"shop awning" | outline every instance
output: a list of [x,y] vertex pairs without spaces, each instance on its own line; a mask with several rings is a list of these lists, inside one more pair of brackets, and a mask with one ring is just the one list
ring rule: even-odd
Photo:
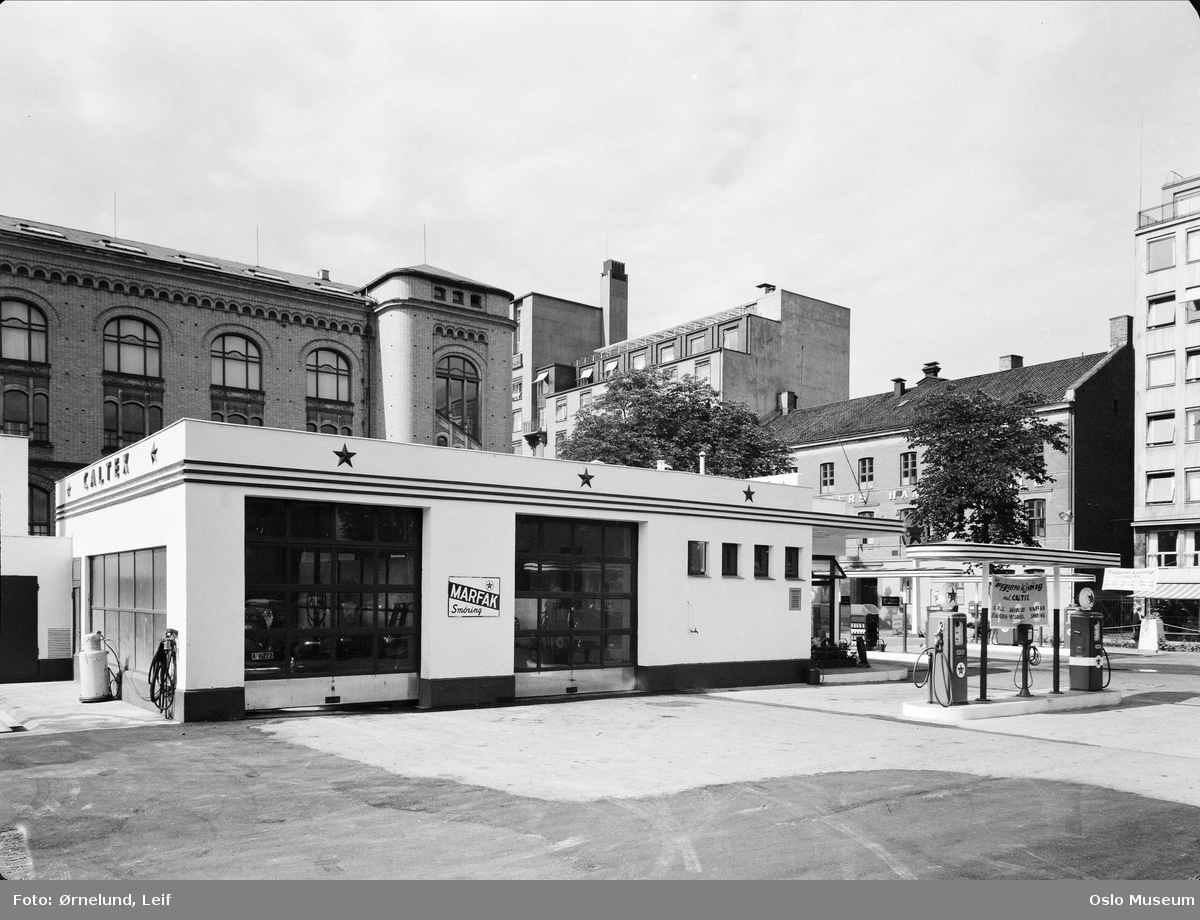
[[1200,599],[1200,584],[1160,584],[1143,592],[1134,592],[1132,596],[1136,598],[1175,599]]

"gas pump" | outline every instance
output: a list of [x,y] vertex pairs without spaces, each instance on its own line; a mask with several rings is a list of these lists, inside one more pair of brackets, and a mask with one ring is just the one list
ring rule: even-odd
[[919,688],[925,685],[918,677],[921,656],[929,656],[927,679],[930,685],[930,703],[936,702],[944,707],[967,704],[967,618],[965,614],[938,611],[929,613],[925,650],[919,655],[914,672],[914,682]]
[[[1069,685],[1072,690],[1096,691],[1104,689],[1108,683],[1104,673],[1105,666],[1108,662],[1107,653],[1103,646],[1102,633],[1103,614],[1090,611],[1084,611],[1077,607],[1068,607],[1069,639]],[[1111,678],[1111,666],[1109,666],[1108,678]]]
[[1031,684],[1030,666],[1031,662],[1031,651],[1033,644],[1033,625],[1028,623],[1018,623],[1016,627],[1016,639],[1021,648],[1021,673],[1018,697],[1032,697],[1030,688]]

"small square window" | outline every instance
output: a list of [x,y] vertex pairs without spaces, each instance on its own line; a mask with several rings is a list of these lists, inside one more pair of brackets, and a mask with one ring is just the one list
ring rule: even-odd
[[605,378],[610,377],[618,372],[619,360],[615,359],[605,361],[604,365],[603,372]]
[[707,350],[707,337],[704,333],[690,337],[688,346],[689,354],[693,355],[701,353]]
[[754,578],[769,578],[770,547],[766,545],[755,545],[754,552]]
[[735,326],[722,329],[722,348],[727,350],[736,351],[740,351],[740,341],[739,328]]
[[1165,386],[1174,384],[1175,358],[1174,352],[1170,352],[1147,357],[1147,387]]
[[1149,241],[1147,245],[1148,271],[1152,272],[1175,267],[1175,237],[1173,235]]
[[464,295],[462,291],[456,290],[452,292],[452,302],[455,304],[460,304],[460,305],[464,303]]
[[1186,430],[1185,437],[1187,441],[1192,442],[1200,441],[1200,408],[1193,408],[1186,410]]
[[645,368],[646,364],[646,355],[644,351],[632,356],[631,363],[632,368],[636,370]]
[[707,574],[707,542],[699,541],[688,541],[687,553],[688,576],[702,576]]
[[722,543],[722,575],[726,577],[736,577],[738,574],[738,565],[739,545],[730,543]]
[[1146,504],[1174,502],[1174,472],[1161,472],[1147,474]]
[[1176,304],[1174,295],[1150,298],[1147,322],[1147,327],[1151,328],[1174,325],[1176,321]]
[[668,363],[675,360],[675,343],[661,346],[659,353],[659,363]]
[[470,294],[470,305],[473,307],[478,308],[482,307],[482,300],[481,295],[477,294]]
[[593,403],[593,395],[591,390],[587,390],[580,393],[580,407],[581,409]]
[[913,451],[901,453],[901,485],[911,485],[917,483],[918,479],[918,472],[917,453]]
[[1160,445],[1173,443],[1175,439],[1175,414],[1164,414],[1147,416],[1147,428],[1146,445]]
[[555,418],[555,422],[566,422],[568,413],[567,401],[565,398],[561,398],[556,401]]
[[785,578],[792,579],[796,579],[800,577],[800,547],[785,547]]
[[446,301],[446,290],[444,287],[436,286],[434,288],[434,299],[438,301]]

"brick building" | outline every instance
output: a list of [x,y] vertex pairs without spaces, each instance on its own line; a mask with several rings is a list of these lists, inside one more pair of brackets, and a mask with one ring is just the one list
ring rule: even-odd
[[509,418],[510,293],[425,265],[387,272],[366,287],[332,281],[325,270],[310,277],[64,227],[0,216],[0,385],[4,432],[29,437],[30,533],[54,533],[52,482],[181,418],[452,446],[507,450]]

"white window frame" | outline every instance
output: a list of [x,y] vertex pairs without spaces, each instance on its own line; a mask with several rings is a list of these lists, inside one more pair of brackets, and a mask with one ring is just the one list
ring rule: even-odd
[[[1147,370],[1147,388],[1153,388],[1175,385],[1175,353],[1171,351],[1147,356],[1146,362]],[[1154,372],[1156,368],[1164,370],[1170,369],[1170,380],[1164,378],[1156,382]]]
[[1147,328],[1159,328],[1174,325],[1176,321],[1176,300],[1174,294],[1154,296],[1148,299]]
[[1150,414],[1147,416],[1146,433],[1146,445],[1151,446],[1174,444],[1175,440],[1175,412]]
[[[1176,264],[1175,241],[1175,234],[1154,239],[1147,240],[1147,260],[1148,272],[1155,272],[1174,268]],[[1161,264],[1155,267],[1155,251],[1156,247],[1161,251],[1169,250],[1169,264]]]
[[[1175,500],[1175,471],[1155,471],[1146,474],[1145,504],[1172,504]],[[1160,493],[1164,490],[1169,490],[1168,497],[1164,497],[1160,494],[1154,495],[1156,491]],[[1154,490],[1154,485],[1159,483],[1163,484],[1158,490]]]

